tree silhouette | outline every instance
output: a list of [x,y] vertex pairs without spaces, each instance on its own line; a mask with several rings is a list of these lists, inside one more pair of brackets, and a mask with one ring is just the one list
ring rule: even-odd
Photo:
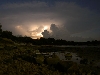
[[1,38],[2,30],[2,28],[1,30],[2,26],[0,22],[0,36]]
[[8,31],[2,31],[1,37],[2,36],[4,38],[12,39],[13,37],[12,32]]

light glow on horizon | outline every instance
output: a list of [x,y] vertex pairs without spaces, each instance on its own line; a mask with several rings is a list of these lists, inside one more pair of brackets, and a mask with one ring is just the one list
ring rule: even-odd
[[[36,26],[30,28],[29,32],[30,30],[30,35],[33,39],[37,39],[38,38],[43,37],[42,32],[44,32],[44,30],[46,30],[50,31],[50,30],[49,26],[45,25],[41,27],[36,27],[38,26],[34,27]],[[32,29],[33,29],[33,30],[32,31]]]

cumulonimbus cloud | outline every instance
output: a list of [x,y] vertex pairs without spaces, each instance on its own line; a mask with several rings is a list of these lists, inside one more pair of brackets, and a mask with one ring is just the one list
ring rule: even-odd
[[[54,2],[56,3],[52,6],[47,5],[47,3],[46,2],[34,1],[33,2],[15,3],[11,3],[0,5],[0,21],[3,26],[3,30],[8,30],[12,31],[15,35],[22,33],[20,34],[31,36],[30,34],[30,30],[33,31],[34,35],[36,33],[42,33],[43,31],[43,26],[47,26],[52,29],[52,34],[50,34],[56,38],[67,38],[72,35],[79,36],[79,34],[85,33],[86,31],[90,31],[90,32],[99,27],[100,21],[100,15],[93,11],[91,11],[87,8],[80,7],[80,6],[73,2]],[[19,31],[18,27],[16,30],[16,26],[19,26],[20,24],[22,28],[23,26],[23,30],[19,32]],[[81,37],[85,37],[89,34],[85,35],[85,34]],[[51,25],[51,24],[55,24],[56,25]],[[55,26],[59,25],[58,26],[58,27]],[[57,31],[58,29],[59,31],[59,32]],[[54,33],[55,35],[55,36],[53,35]],[[90,37],[89,35],[88,37]]]

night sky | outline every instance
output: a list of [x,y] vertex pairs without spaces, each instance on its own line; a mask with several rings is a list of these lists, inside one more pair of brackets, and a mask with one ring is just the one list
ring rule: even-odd
[[13,35],[25,35],[29,36],[33,38],[35,38],[46,37],[44,38],[52,37],[56,39],[72,40],[75,41],[100,40],[100,1],[98,0],[0,0],[0,22],[2,25],[2,29],[5,30],[12,31]]

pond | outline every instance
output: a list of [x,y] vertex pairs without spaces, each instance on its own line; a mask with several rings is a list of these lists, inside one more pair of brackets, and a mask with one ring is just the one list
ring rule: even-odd
[[[53,55],[53,54],[57,55],[60,59],[60,60],[65,61],[72,61],[77,63],[80,64],[80,62],[81,58],[79,57],[78,56],[76,53],[71,53],[66,51],[64,52],[59,51],[57,52],[51,52],[47,53],[47,54],[42,52],[43,55],[44,53],[44,55],[49,57]],[[67,57],[64,55],[68,54],[69,53],[73,56],[69,56]]]
[[[92,62],[93,65],[100,66],[100,62],[99,64],[100,60],[100,47],[98,46],[70,46],[72,47],[68,46],[47,46],[45,47],[40,47],[39,51],[41,52],[48,53],[50,54],[48,55],[52,55],[54,53],[61,59],[59,60],[66,61],[72,61],[77,63],[80,64],[80,63],[80,59],[82,63],[81,64],[88,63],[86,64],[91,64]],[[64,56],[68,53],[71,53],[72,57],[66,57]]]
[[65,57],[66,54],[71,52],[68,52],[66,51],[65,53],[59,52],[51,52],[51,54],[54,53],[61,59],[59,60],[66,61],[71,61],[75,62],[79,64],[81,59],[82,58],[78,57],[76,53],[71,53],[71,55],[73,56],[71,57]]

